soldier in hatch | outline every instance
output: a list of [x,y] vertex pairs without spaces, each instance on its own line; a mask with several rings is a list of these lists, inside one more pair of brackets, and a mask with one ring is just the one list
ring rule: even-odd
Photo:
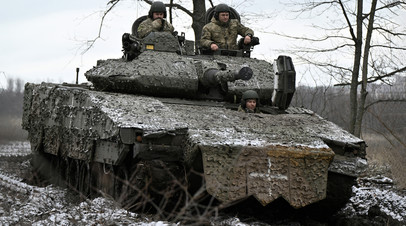
[[231,12],[230,7],[225,4],[220,4],[215,7],[214,11],[214,15],[210,22],[203,27],[201,40],[200,41],[200,45],[204,48],[214,51],[218,50],[219,48],[224,49],[234,50],[238,50],[238,46],[236,41],[238,34],[244,37],[244,44],[250,44],[252,38],[254,34],[253,30],[244,26],[236,19],[230,19],[230,14]]
[[163,18],[166,18],[166,9],[165,4],[159,1],[155,1],[151,6],[151,7],[148,14],[148,19],[144,20],[139,26],[137,30],[138,36],[139,38],[143,38],[147,36],[149,33],[154,32],[160,32],[158,31],[168,32],[172,34],[174,31],[174,27],[167,21]]
[[238,108],[238,111],[248,113],[260,113],[259,106],[259,97],[256,91],[252,90],[248,90],[244,92],[241,99],[241,104]]

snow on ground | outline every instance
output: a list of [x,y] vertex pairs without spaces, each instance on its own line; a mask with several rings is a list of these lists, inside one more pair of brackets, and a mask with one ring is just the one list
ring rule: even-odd
[[[75,194],[67,189],[54,186],[40,187],[29,185],[16,175],[11,175],[12,170],[10,164],[3,164],[6,162],[10,162],[10,158],[26,156],[31,153],[29,142],[16,142],[4,145],[0,147],[0,225],[102,225],[174,225],[169,223],[161,221],[152,221],[135,213],[130,212],[120,208],[111,200],[104,198],[98,198],[81,202],[70,201]],[[22,168],[28,169],[30,165],[23,161],[14,167],[16,172]],[[7,169],[2,168],[7,166]]]
[[[20,161],[15,161],[16,169],[27,169],[31,166],[27,163],[27,157],[30,153],[29,144],[24,142],[0,146],[0,225],[155,225],[179,225],[179,223],[171,223],[163,221],[154,221],[142,215],[127,211],[119,207],[110,199],[101,197],[90,200],[79,202],[76,194],[64,188],[53,186],[41,187],[33,186],[23,182],[23,179],[16,176],[22,174],[13,174],[13,169],[9,169],[14,164],[4,164],[12,159],[25,159]],[[346,218],[357,217],[368,217],[372,209],[377,209],[379,213],[382,213],[398,222],[398,226],[406,224],[406,196],[397,190],[393,189],[392,179],[385,177],[370,177],[361,179],[358,185],[353,187],[353,196],[350,201],[342,211]],[[244,226],[249,224],[242,223],[239,218],[232,217],[221,220],[212,219],[212,225],[233,225]],[[268,225],[265,223],[260,223],[260,225]]]
[[387,177],[375,177],[371,178],[366,178],[363,180],[368,182],[359,187],[353,186],[353,195],[350,200],[347,204],[342,211],[343,212],[350,216],[361,215],[367,216],[369,213],[371,208],[378,208],[380,212],[381,212],[400,222],[406,222],[406,196],[400,195],[394,191],[390,189],[391,186],[374,187],[372,183],[379,184],[391,184],[393,183],[391,179]]
[[2,145],[1,144],[0,156],[9,156],[7,157],[14,156],[25,156],[31,154],[31,152],[30,143],[26,141],[25,142],[19,141],[17,142],[12,142]]
[[[3,203],[0,208],[0,225],[92,225],[172,225],[162,221],[151,221],[138,215],[115,206],[113,201],[103,198],[98,198],[82,202],[78,204],[67,202],[68,190],[52,186],[41,188],[33,186],[25,192],[17,192],[16,189],[7,189],[2,182],[0,186],[1,193],[0,196],[0,202]],[[4,174],[1,179],[4,179]]]

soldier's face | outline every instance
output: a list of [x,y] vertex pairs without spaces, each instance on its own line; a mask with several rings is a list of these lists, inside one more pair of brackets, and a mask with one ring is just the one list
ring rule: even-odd
[[153,14],[153,18],[154,20],[159,18],[162,19],[164,18],[164,13],[160,12],[154,12]]
[[254,110],[256,107],[256,99],[250,99],[246,100],[246,108],[251,109],[249,110]]
[[228,22],[229,18],[229,13],[227,12],[220,12],[219,15],[219,21],[224,22],[224,23]]

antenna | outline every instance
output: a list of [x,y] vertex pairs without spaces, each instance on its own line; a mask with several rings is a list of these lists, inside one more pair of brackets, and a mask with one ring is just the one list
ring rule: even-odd
[[78,84],[79,68],[77,66],[76,71],[76,84]]

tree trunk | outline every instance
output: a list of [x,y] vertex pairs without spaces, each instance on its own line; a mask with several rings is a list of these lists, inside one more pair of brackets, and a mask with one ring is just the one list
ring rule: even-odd
[[360,137],[365,104],[366,98],[368,93],[367,90],[368,66],[369,54],[371,45],[371,39],[373,30],[374,18],[376,9],[377,1],[378,0],[373,0],[371,6],[368,25],[366,38],[365,41],[364,54],[362,66],[362,84],[360,92],[360,100],[358,104],[358,110],[353,134],[358,137]]
[[173,0],[170,0],[169,13],[169,21],[172,25],[173,23],[173,16],[172,12],[173,4]]
[[193,19],[192,27],[194,31],[195,37],[195,46],[197,47],[202,34],[202,29],[205,24],[205,12],[206,14],[205,0],[193,0],[193,8],[192,21]]
[[357,13],[357,33],[353,40],[355,44],[355,51],[353,68],[350,92],[350,119],[349,132],[354,134],[355,129],[355,125],[357,114],[357,106],[358,102],[357,99],[358,81],[362,52],[362,25],[363,17],[362,13],[363,9],[363,0],[358,0]]

